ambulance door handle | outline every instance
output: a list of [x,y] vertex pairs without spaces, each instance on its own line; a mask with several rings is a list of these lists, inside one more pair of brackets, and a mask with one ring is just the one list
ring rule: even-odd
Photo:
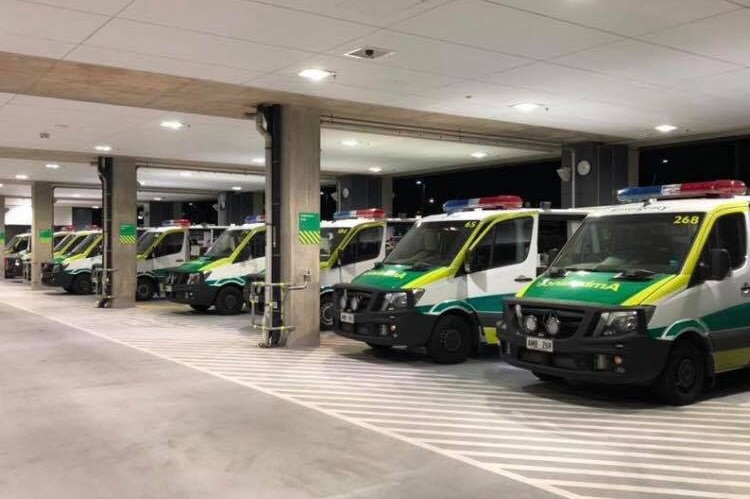
[[175,260],[177,262],[175,263],[180,263],[184,262],[184,259],[179,259]]
[[746,281],[741,288],[741,293],[743,297],[750,297],[750,283],[749,285]]
[[520,275],[514,279],[516,283],[517,282],[530,282],[534,279],[533,278],[524,276],[525,275]]

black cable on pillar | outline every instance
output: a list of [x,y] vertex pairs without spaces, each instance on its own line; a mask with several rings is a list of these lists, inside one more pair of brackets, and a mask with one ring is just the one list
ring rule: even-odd
[[113,243],[112,238],[113,231],[112,222],[112,188],[113,166],[113,158],[99,156],[98,161],[97,168],[102,187],[102,206],[103,210],[102,219],[103,243],[103,255],[102,266],[100,299],[96,305],[101,308],[110,306],[111,286],[111,280],[112,248]]

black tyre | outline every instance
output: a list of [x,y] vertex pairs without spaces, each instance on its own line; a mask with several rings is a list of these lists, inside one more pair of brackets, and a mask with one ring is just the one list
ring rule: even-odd
[[189,305],[193,310],[201,312],[206,312],[210,307],[211,306],[195,304],[191,304]]
[[371,348],[376,351],[383,352],[388,351],[392,349],[392,345],[380,345],[367,342],[365,343]]
[[147,301],[152,300],[156,292],[156,285],[154,281],[150,278],[146,277],[140,277],[137,279],[136,290],[136,301]]
[[659,396],[667,403],[678,406],[692,404],[702,391],[706,375],[705,357],[700,348],[690,341],[678,341],[671,350],[663,371],[654,383],[654,387]]
[[74,294],[79,295],[88,295],[92,293],[92,284],[91,275],[87,273],[83,273],[76,276],[73,281],[71,285],[71,289]]
[[334,314],[333,297],[331,293],[322,295],[320,299],[320,329],[323,331],[332,330],[334,323]]
[[238,289],[231,286],[221,288],[216,297],[215,307],[218,314],[225,315],[233,315],[241,313],[244,306],[242,292]]
[[454,364],[464,362],[468,356],[476,339],[474,335],[472,325],[465,319],[456,315],[446,315],[438,319],[430,338],[426,346],[429,354],[437,363],[444,364]]
[[560,382],[564,379],[558,376],[557,376],[539,372],[537,371],[532,371],[532,372],[540,381],[547,382]]
[[63,286],[64,291],[66,291],[68,293],[73,293],[73,289],[72,286]]

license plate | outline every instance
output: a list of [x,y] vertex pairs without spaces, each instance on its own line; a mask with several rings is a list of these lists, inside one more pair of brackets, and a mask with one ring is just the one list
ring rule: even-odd
[[165,292],[167,293],[171,293],[173,289],[171,285],[166,285],[165,288]]
[[536,338],[526,337],[526,349],[544,352],[553,352],[554,348],[552,340],[540,338]]
[[354,314],[348,313],[342,313],[341,312],[340,317],[341,322],[346,323],[352,324],[355,322],[354,318]]

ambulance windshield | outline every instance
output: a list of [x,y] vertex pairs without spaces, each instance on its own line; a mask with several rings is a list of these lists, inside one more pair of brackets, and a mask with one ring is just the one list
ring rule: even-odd
[[139,255],[145,253],[154,243],[159,236],[161,232],[153,231],[147,231],[141,235],[137,241],[136,252]]
[[220,235],[218,239],[214,242],[205,254],[204,257],[212,259],[226,258],[232,255],[248,234],[250,230],[227,230]]
[[28,243],[29,239],[28,236],[23,237],[21,236],[16,236],[10,241],[6,247],[6,252],[10,254],[13,253],[17,253],[28,249]]
[[73,235],[72,239],[63,254],[65,256],[69,256],[73,254],[78,245],[86,236],[84,235]]
[[448,222],[425,222],[408,231],[385,260],[385,264],[391,264],[432,267],[450,265],[477,226],[477,221],[456,220]]
[[100,237],[101,234],[93,233],[88,235],[76,245],[74,249],[69,253],[70,256],[77,255],[85,252],[91,246],[94,241]]
[[565,247],[553,264],[555,268],[569,270],[584,270],[594,272],[640,273],[641,277],[650,273],[675,274],[679,272],[692,244],[694,238],[703,220],[703,214],[696,213],[650,214],[618,215],[587,218],[581,227]]
[[55,252],[59,251],[74,237],[73,234],[55,234],[53,240],[53,251]]
[[351,229],[344,227],[321,227],[320,252],[320,261],[323,262],[328,261],[333,253]]

